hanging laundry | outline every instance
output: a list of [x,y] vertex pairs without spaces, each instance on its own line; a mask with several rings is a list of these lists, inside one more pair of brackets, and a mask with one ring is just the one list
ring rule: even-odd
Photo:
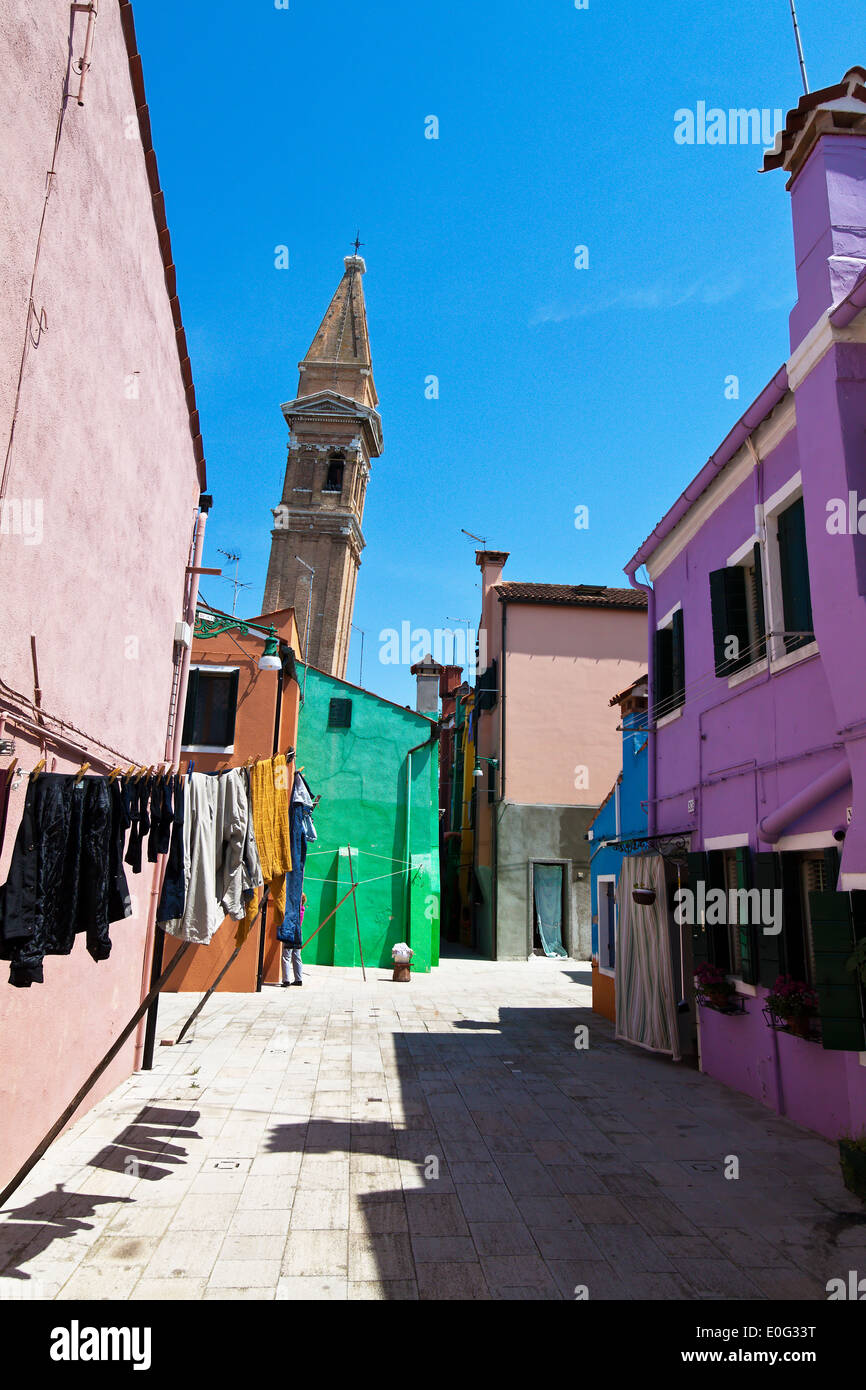
[[[253,831],[257,847],[263,883],[270,888],[270,898],[274,905],[274,920],[277,925],[281,923],[285,912],[286,896],[286,876],[292,868],[289,817],[288,771],[286,756],[279,754],[272,759],[255,764],[250,772]],[[258,911],[258,892],[247,903],[246,919],[251,924]]]
[[109,922],[120,921],[132,914],[131,899],[123,863],[125,836],[131,824],[131,802],[129,789],[119,777],[110,784],[111,815],[109,881]]
[[170,839],[173,816],[173,779],[162,776],[152,779],[150,794],[150,831],[148,839],[147,858],[149,862],[155,863],[160,855],[167,853],[170,847]]
[[161,894],[157,912],[157,923],[181,918],[184,912],[186,888],[185,875],[185,806],[184,777],[176,777],[173,789],[172,826],[168,856]]
[[72,775],[43,773],[28,783],[23,816],[16,838],[8,878],[0,893],[0,958],[10,961],[10,983],[20,988],[43,982],[44,956],[70,954],[77,934],[85,933],[88,952],[96,961],[107,959],[110,953],[112,837],[112,798],[106,778],[85,778],[78,782]]
[[[249,827],[251,813],[248,783],[242,769],[233,769],[216,775],[195,773],[187,778],[186,797],[183,813],[183,908],[176,918],[164,919],[162,902],[157,920],[166,932],[197,944],[208,944],[226,916],[242,922],[246,917],[248,896],[263,882],[255,842]],[[170,901],[178,886],[173,874],[171,892],[162,899]]]
[[300,948],[302,941],[301,923],[304,870],[308,842],[316,840],[317,836],[312,818],[314,799],[309,787],[299,771],[295,774],[290,811],[291,846],[292,868],[286,879],[286,901],[284,918],[277,928],[277,936],[280,941],[294,948]]
[[148,809],[150,790],[148,780],[142,773],[127,780],[129,785],[131,826],[125,861],[132,869],[134,873],[140,873],[142,868],[142,843],[150,828]]

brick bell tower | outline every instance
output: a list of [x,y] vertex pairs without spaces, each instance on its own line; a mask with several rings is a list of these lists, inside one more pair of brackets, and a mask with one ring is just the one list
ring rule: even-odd
[[361,528],[371,460],[382,454],[382,431],[373,376],[362,279],[367,267],[357,251],[344,259],[345,271],[306,357],[299,364],[298,396],[280,407],[289,427],[288,458],[281,502],[275,511],[263,612],[293,606],[307,661],[313,666],[341,678],[345,677],[358,568],[365,543]]

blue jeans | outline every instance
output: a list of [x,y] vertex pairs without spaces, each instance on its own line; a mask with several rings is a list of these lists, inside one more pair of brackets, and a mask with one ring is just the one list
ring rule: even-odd
[[283,983],[289,983],[290,964],[295,982],[300,982],[302,978],[302,972],[301,949],[283,942],[281,954],[282,978]]

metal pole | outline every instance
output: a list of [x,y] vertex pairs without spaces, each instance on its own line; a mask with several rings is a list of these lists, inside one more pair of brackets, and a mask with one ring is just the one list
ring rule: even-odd
[[[167,857],[154,868],[147,936],[152,942],[152,951],[150,975],[152,1006],[148,1015],[140,1066],[143,1071],[152,1069],[158,1010],[158,992],[153,994],[153,984],[162,969],[164,934],[156,925],[156,915],[167,863]],[[172,764],[179,767],[186,699],[192,650],[191,642],[183,654],[170,740],[166,740],[166,756]],[[203,552],[207,513],[200,510],[197,517],[192,548],[192,562],[189,567],[184,618],[191,630],[194,628],[199,586],[199,573]],[[136,1059],[135,1068],[140,1067]]]
[[[356,921],[356,927],[358,939],[359,953],[361,961],[363,979],[365,983],[367,979],[363,955],[356,893],[353,892],[353,903]],[[350,878],[354,890],[355,886],[351,847],[348,847],[348,853],[350,872]]]
[[790,5],[798,54],[799,63],[804,86],[804,92],[808,95],[810,90],[805,63],[804,54],[798,21],[795,0],[790,0]]

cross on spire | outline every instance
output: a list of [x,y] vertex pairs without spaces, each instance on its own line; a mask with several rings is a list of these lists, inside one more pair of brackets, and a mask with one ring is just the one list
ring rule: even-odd
[[356,233],[356,237],[353,244],[354,245],[355,255],[358,256],[360,248],[365,244],[360,241],[360,235],[359,230]]

